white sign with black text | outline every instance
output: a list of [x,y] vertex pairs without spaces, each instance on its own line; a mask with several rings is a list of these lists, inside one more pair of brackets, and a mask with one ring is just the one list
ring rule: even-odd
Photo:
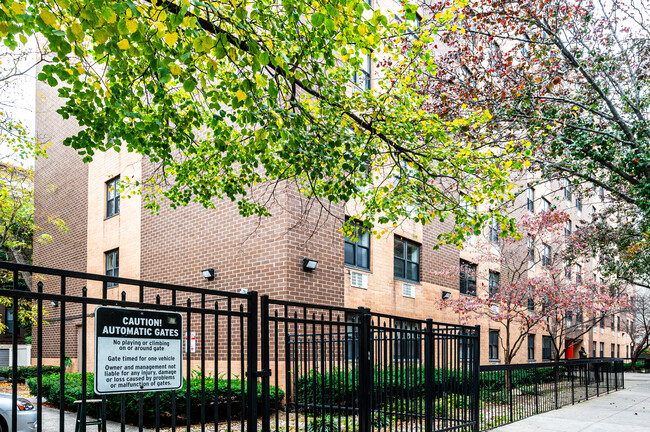
[[95,309],[95,376],[94,385],[96,394],[125,393],[147,391],[177,390],[182,387],[183,377],[182,373],[183,339],[182,314],[175,312],[171,312],[105,307]]

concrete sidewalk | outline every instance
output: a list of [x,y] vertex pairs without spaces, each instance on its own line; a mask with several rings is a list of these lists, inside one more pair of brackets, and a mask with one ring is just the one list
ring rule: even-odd
[[611,432],[615,431],[634,432],[650,432],[650,374],[641,374],[625,373],[625,389],[577,404],[527,418],[511,424],[494,429],[495,432],[547,431],[552,432],[577,432],[581,431],[596,432]]

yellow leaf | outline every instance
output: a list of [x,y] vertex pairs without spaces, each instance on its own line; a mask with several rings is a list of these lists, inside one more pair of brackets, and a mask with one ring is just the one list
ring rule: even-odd
[[134,33],[136,32],[138,28],[138,23],[135,21],[137,20],[127,20],[126,22],[126,26],[128,30],[130,33]]
[[236,92],[236,96],[238,100],[239,102],[240,100],[240,102],[246,99],[247,97],[246,93],[241,90],[239,90]]
[[72,33],[76,36],[80,34],[83,30],[81,24],[75,22],[75,23],[72,24],[70,29]]
[[175,32],[171,33],[169,33],[165,35],[164,39],[166,44],[170,47],[171,47],[175,44],[178,39],[178,34]]
[[107,22],[110,23],[115,23],[117,18],[115,13],[112,9],[110,12],[111,14],[110,18],[107,19]]
[[76,65],[76,69],[80,75],[85,73],[85,70],[81,64],[82,63],[77,63]]
[[42,9],[40,13],[41,18],[47,26],[53,26],[56,22],[56,18],[54,14],[49,11],[45,9]]
[[122,39],[117,45],[120,49],[125,50],[129,49],[130,45],[128,40],[126,39]]
[[361,36],[365,36],[367,33],[368,29],[366,25],[362,24],[358,26],[358,32]]
[[176,76],[181,74],[182,70],[182,68],[176,64],[174,63],[173,63],[169,65],[169,70],[170,70],[172,74]]
[[23,14],[25,10],[25,4],[22,2],[14,2],[11,7],[13,11],[17,14]]

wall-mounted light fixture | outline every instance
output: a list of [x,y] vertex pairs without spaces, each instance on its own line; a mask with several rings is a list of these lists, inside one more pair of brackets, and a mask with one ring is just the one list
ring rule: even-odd
[[442,291],[442,299],[445,300],[449,299],[451,297],[451,293],[448,291]]
[[318,262],[319,261],[308,258],[303,258],[302,264],[303,270],[308,271],[312,271],[317,268]]
[[59,306],[59,302],[56,300],[51,300],[51,306],[53,307],[57,307]]
[[213,280],[215,276],[215,270],[214,268],[210,268],[208,269],[202,270],[202,275],[205,279],[209,280]]

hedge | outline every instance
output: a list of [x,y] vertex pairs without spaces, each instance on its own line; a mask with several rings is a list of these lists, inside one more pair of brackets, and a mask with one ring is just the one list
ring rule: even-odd
[[[25,379],[36,378],[38,370],[36,366],[26,366],[17,368],[18,376],[18,382],[25,382]],[[41,374],[44,376],[60,372],[60,366],[51,366],[41,365]],[[0,378],[12,379],[12,367],[0,367]]]
[[[125,418],[135,421],[139,418],[139,394],[143,395],[143,420],[145,425],[153,425],[156,419],[155,402],[156,393],[160,394],[160,414],[161,424],[169,424],[171,420],[171,409],[172,391],[158,392],[129,393],[125,395]],[[242,381],[238,379],[230,379],[230,398],[228,398],[228,381],[223,378],[216,380],[217,390],[217,404],[220,417],[224,417],[230,400],[230,409],[235,415],[241,411],[242,393]],[[77,411],[73,401],[82,400],[82,375],[78,373],[66,373],[65,380],[64,406],[66,410]],[[48,376],[44,376],[42,380],[42,395],[50,403],[58,406],[60,391],[60,375],[56,373]],[[194,419],[199,418],[201,411],[201,378],[192,378],[190,382],[191,414]],[[205,408],[207,417],[213,415],[215,401],[215,379],[211,377],[205,377]],[[107,400],[106,415],[108,419],[120,421],[121,415],[120,395],[108,395]],[[183,418],[186,414],[187,390],[187,382],[184,378],[182,388],[176,392],[176,413],[179,418]],[[94,377],[93,373],[87,373],[86,380],[87,389],[86,394],[87,400],[102,397],[94,393],[93,381]],[[276,401],[282,401],[284,397],[284,391],[271,387],[270,393],[272,406]],[[37,388],[36,378],[31,378],[26,381],[32,394],[36,394]],[[258,406],[261,402],[261,383],[258,383],[257,396]]]

